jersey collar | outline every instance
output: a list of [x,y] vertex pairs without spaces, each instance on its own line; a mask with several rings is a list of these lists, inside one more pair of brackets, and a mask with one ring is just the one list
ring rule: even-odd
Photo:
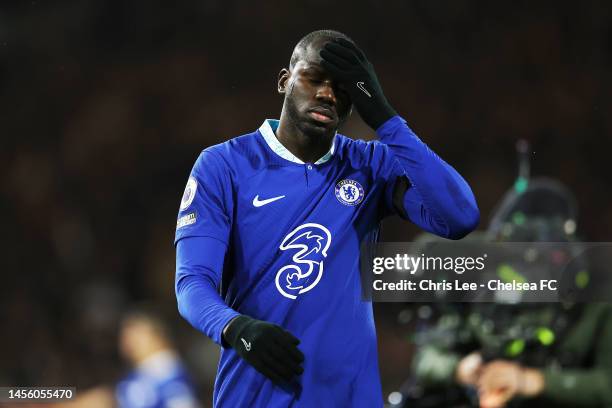
[[[304,162],[288,150],[276,137],[275,133],[279,125],[279,120],[273,119],[266,119],[260,127],[259,130],[268,145],[272,150],[274,152],[281,157],[289,161],[300,164],[304,164]],[[330,150],[313,164],[317,165],[325,163],[331,159],[334,153],[335,149],[336,136],[334,136]]]
[[166,378],[175,372],[179,367],[179,358],[175,352],[168,350],[161,350],[148,357],[137,365],[137,370],[150,376],[160,379]]

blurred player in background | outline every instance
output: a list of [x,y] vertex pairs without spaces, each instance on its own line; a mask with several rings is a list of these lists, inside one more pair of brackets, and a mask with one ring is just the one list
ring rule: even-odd
[[191,380],[177,352],[173,346],[165,323],[159,315],[146,309],[139,309],[129,313],[122,319],[119,335],[119,347],[121,355],[132,365],[132,370],[116,385],[116,397],[119,407],[126,408],[195,408],[199,407]]
[[[377,240],[380,220],[394,213],[437,235],[459,240],[475,228],[480,217],[473,193],[464,179],[422,142],[388,103],[372,66],[358,46],[344,34],[324,29],[306,35],[295,47],[288,67],[278,73],[278,92],[285,97],[279,120],[266,120],[258,130],[204,150],[193,167],[180,205],[176,233],[176,293],[180,313],[196,328],[222,346],[213,400],[216,407],[378,407],[383,403],[378,367],[376,337],[371,302],[362,300],[359,267],[360,244]],[[355,107],[366,124],[375,130],[380,140],[372,142],[357,141],[337,133]]]
[[118,342],[119,353],[131,365],[131,371],[113,387],[106,385],[101,385],[85,390],[77,390],[76,398],[69,402],[62,402],[50,404],[54,408],[199,408],[195,390],[189,375],[180,358],[169,336],[168,327],[160,313],[148,307],[140,307],[125,314],[119,323]]

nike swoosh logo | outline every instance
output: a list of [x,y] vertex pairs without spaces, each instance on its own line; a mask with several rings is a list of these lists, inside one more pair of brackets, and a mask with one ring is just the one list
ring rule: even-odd
[[258,207],[260,207],[273,202],[281,199],[285,197],[285,195],[275,197],[267,199],[261,200],[259,199],[259,195],[257,195],[253,200],[253,206]]
[[371,98],[371,95],[367,90],[364,85],[366,84],[362,81],[360,81],[356,83],[356,86],[362,91],[369,97]]
[[244,338],[241,338],[241,340],[243,343],[246,350],[246,351],[250,351],[251,349],[251,343],[246,341]]

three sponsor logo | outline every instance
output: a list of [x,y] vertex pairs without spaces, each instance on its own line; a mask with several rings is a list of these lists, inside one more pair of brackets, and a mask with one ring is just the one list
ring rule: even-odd
[[292,257],[293,263],[282,267],[277,273],[275,280],[276,287],[282,296],[291,299],[296,299],[298,295],[308,292],[316,286],[322,278],[324,267],[324,260],[327,256],[327,252],[331,244],[332,239],[331,232],[323,225],[315,223],[307,223],[297,227],[286,236],[279,247],[280,251],[296,251]]

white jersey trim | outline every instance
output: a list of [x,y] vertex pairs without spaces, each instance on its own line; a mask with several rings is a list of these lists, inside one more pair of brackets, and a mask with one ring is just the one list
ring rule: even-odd
[[[279,120],[273,119],[266,119],[260,127],[259,130],[271,150],[282,158],[295,163],[301,164],[305,164],[302,160],[297,157],[286,148],[276,137],[275,132],[279,124]],[[317,165],[322,164],[330,160],[335,151],[336,136],[334,136],[330,150],[313,164]]]

